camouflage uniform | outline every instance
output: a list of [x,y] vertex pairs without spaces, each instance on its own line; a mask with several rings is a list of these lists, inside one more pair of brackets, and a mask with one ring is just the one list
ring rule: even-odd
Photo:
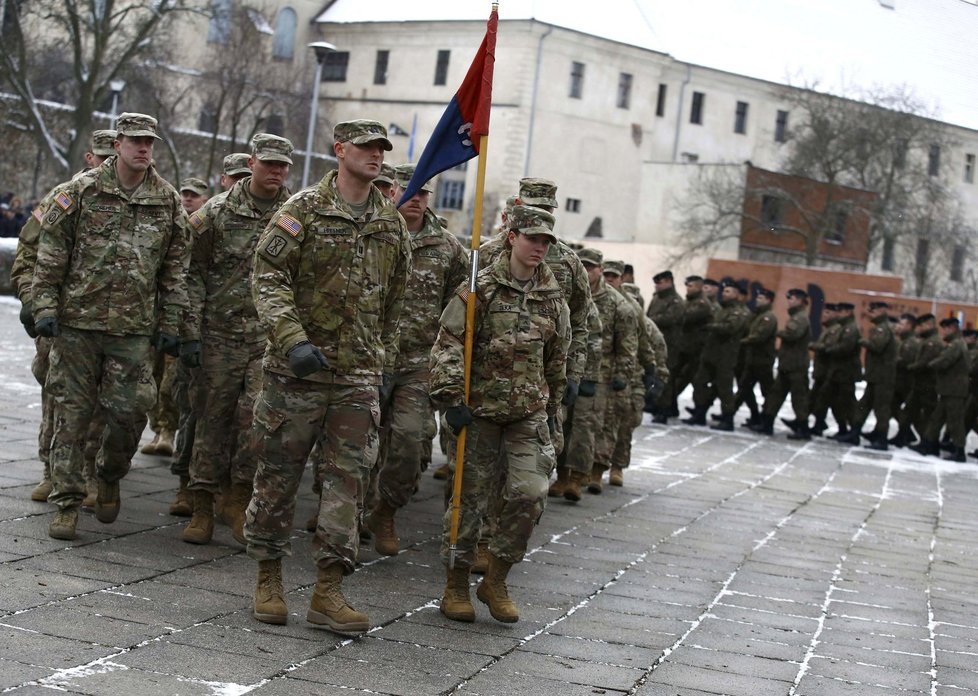
[[51,461],[55,486],[52,500],[62,508],[76,507],[84,496],[83,447],[96,403],[103,409],[106,425],[97,462],[97,478],[112,484],[126,475],[156,393],[152,375],[152,350],[150,338],[155,331],[178,336],[186,304],[185,276],[188,260],[186,220],[177,192],[150,166],[141,185],[128,196],[121,190],[116,172],[116,159],[112,156],[101,165],[67,185],[44,214],[32,293],[35,321],[54,316],[62,328],[53,345],[48,385],[56,401]]
[[[489,546],[491,555],[511,564],[522,560],[529,538],[545,507],[549,476],[555,464],[555,454],[546,420],[556,417],[566,384],[565,366],[570,338],[569,312],[559,283],[547,264],[539,264],[528,287],[512,278],[508,251],[503,253],[487,268],[478,274],[476,285],[477,303],[468,407],[475,418],[466,430],[456,566],[471,568],[490,491],[505,477],[496,529]],[[431,399],[441,409],[463,404],[463,349],[467,288],[462,286],[442,314],[439,334],[431,353]],[[445,513],[442,558],[448,563],[451,510]],[[504,476],[497,470],[501,463],[507,468]]]
[[[320,569],[338,562],[345,574],[352,574],[358,549],[357,516],[378,450],[379,392],[383,374],[392,374],[396,364],[402,299],[411,264],[408,232],[392,203],[376,187],[371,189],[364,216],[356,219],[336,188],[337,172],[332,171],[317,184],[294,195],[278,210],[258,242],[253,273],[253,296],[259,318],[269,337],[263,360],[262,390],[255,407],[254,426],[258,465],[244,530],[250,556],[260,561],[277,559],[291,553],[290,537],[298,485],[314,443],[318,440],[323,453],[317,462],[323,483],[313,555]],[[329,366],[302,378],[293,376],[287,352],[306,341],[320,349]]]
[[627,301],[632,313],[637,341],[637,348],[628,380],[629,384],[628,396],[623,402],[617,415],[618,425],[610,461],[612,469],[625,469],[630,465],[632,438],[633,432],[641,423],[644,410],[646,389],[644,378],[651,368],[658,368],[657,356],[653,347],[651,326],[656,326],[652,320],[646,316],[641,305],[627,293],[616,290]]

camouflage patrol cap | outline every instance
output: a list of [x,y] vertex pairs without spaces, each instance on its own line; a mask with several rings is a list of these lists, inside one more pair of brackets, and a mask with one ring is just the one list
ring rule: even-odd
[[384,162],[381,166],[380,174],[374,179],[374,183],[392,185],[395,183],[395,170],[393,166],[388,163]]
[[634,299],[636,299],[641,296],[641,292],[639,287],[633,283],[622,283],[620,289],[626,292]]
[[604,274],[610,274],[620,276],[624,274],[624,262],[619,260],[604,260],[603,269]]
[[241,152],[233,153],[226,156],[223,161],[223,174],[230,177],[242,174],[251,174],[251,170],[248,166],[248,162],[251,156],[250,154]]
[[292,143],[288,139],[278,136],[266,133],[258,133],[252,138],[251,145],[252,155],[260,161],[281,162],[291,165],[293,163],[291,156],[294,149]]
[[[415,172],[416,164],[402,164],[394,167],[395,176],[395,180],[398,186],[402,189],[406,189],[411,179]],[[421,186],[419,190],[429,193],[434,193],[434,187],[433,181],[427,181]]]
[[90,151],[96,156],[107,157],[115,154],[114,145],[113,145],[118,133],[114,130],[95,130],[92,134]]
[[196,177],[187,177],[182,181],[179,189],[181,193],[187,190],[191,191],[199,195],[204,195],[208,193],[209,187],[203,179]]
[[380,122],[373,120],[359,119],[337,123],[334,127],[333,136],[335,142],[350,142],[356,145],[363,145],[378,140],[382,141],[385,151],[393,150],[392,144],[388,138],[387,130]]
[[512,196],[507,197],[504,205],[503,214],[508,217],[511,213],[513,208],[519,196],[515,195],[510,195]]
[[520,205],[515,205],[508,219],[508,225],[510,230],[526,235],[542,234],[547,236],[556,244],[557,238],[553,230],[555,219],[552,215],[541,209],[530,206]]
[[157,139],[161,139],[157,132],[158,121],[151,116],[144,114],[129,112],[125,112],[119,116],[116,123],[116,127],[118,136],[137,137],[152,137]]
[[583,265],[601,266],[603,262],[603,254],[600,250],[593,248],[583,248],[576,252]]
[[519,191],[519,200],[524,205],[557,207],[556,195],[557,185],[552,181],[541,178],[526,177],[520,180]]

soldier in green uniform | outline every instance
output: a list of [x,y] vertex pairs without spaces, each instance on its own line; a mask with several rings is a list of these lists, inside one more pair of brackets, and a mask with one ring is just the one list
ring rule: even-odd
[[940,330],[943,346],[938,355],[929,361],[928,366],[933,372],[936,384],[937,404],[929,419],[920,444],[912,448],[921,454],[938,456],[940,452],[938,441],[943,427],[945,428],[954,447],[943,459],[956,462],[966,462],[965,445],[967,433],[964,422],[964,410],[968,392],[968,376],[970,372],[970,359],[956,318],[945,318],[940,321]]
[[240,179],[251,175],[251,169],[247,166],[251,156],[249,152],[236,152],[225,156],[222,163],[222,174],[220,180],[222,191],[227,191]]
[[[698,370],[706,335],[704,328],[711,320],[715,310],[715,306],[704,292],[704,281],[701,276],[692,275],[685,278],[686,298],[683,304],[682,331],[678,349],[678,356],[674,366],[670,368],[670,383],[667,388],[671,391],[671,398],[675,401],[692,381]],[[671,406],[667,412],[659,411],[653,418],[653,423],[666,424],[668,417],[678,416],[678,409]]]
[[[673,274],[669,269],[656,274],[653,278],[655,293],[648,306],[647,315],[656,325],[664,336],[671,361],[667,368],[670,374],[677,374],[684,334],[684,323],[685,303],[675,290]],[[656,422],[665,424],[670,414],[678,414],[677,401],[679,394],[668,384],[655,405]]]
[[255,406],[254,425],[258,464],[244,528],[249,556],[259,562],[253,616],[263,622],[285,624],[288,613],[283,594],[281,558],[291,552],[290,540],[298,485],[313,446],[318,440],[323,453],[316,460],[322,482],[318,525],[311,547],[318,574],[306,620],[345,635],[367,631],[370,619],[349,606],[342,592],[342,577],[353,573],[359,544],[358,517],[370,471],[377,459],[381,385],[395,372],[402,300],[411,265],[409,233],[391,201],[372,185],[387,151],[393,149],[383,125],[370,119],[336,123],[333,134],[338,167],[316,184],[294,195],[276,212],[258,242],[254,262],[252,291],[259,320],[269,336],[263,360],[262,389]]
[[936,320],[933,314],[927,313],[918,317],[915,329],[919,344],[914,361],[908,369],[913,376],[913,385],[907,408],[909,421],[922,440],[917,446],[923,446],[924,434],[927,429],[930,419],[937,407],[936,374],[931,364],[940,354],[944,346],[938,334]]
[[[978,432],[978,330],[972,329],[965,329],[961,333],[968,351],[970,368],[969,373],[969,391],[965,409],[965,432],[966,436],[972,431]],[[974,457],[978,457],[978,449],[968,454]]]
[[919,349],[919,340],[915,334],[916,317],[912,314],[903,313],[896,326],[895,335],[899,343],[897,358],[894,394],[891,412],[898,422],[898,433],[887,443],[901,448],[914,443],[916,439],[911,425],[908,407],[912,391],[913,377],[909,367],[916,361],[916,356]]
[[773,435],[773,422],[789,393],[795,417],[793,422],[799,424],[787,438],[798,440],[809,440],[811,436],[808,425],[809,395],[808,369],[809,365],[809,342],[811,330],[807,309],[809,300],[807,292],[800,288],[792,288],[787,293],[789,318],[785,325],[776,335],[779,340],[777,374],[765,400],[760,424],[752,429],[762,434]]
[[861,430],[870,412],[874,412],[876,424],[872,434],[868,436],[870,449],[886,451],[888,447],[888,433],[896,372],[898,344],[890,325],[889,304],[883,301],[871,301],[868,312],[873,325],[869,335],[859,340],[866,352],[864,376],[867,386],[857,405],[849,433],[836,439],[841,443],[859,445],[862,434]]
[[[827,303],[823,305],[821,316],[821,331],[818,337],[809,347],[813,355],[812,387],[809,399],[812,414],[816,418],[810,433],[821,436],[827,428],[826,420],[829,409],[829,393],[826,388],[826,378],[829,372],[830,359],[823,351],[824,347],[833,343],[837,339],[839,331],[838,308],[834,303]],[[791,428],[796,428],[799,424],[793,421],[784,421]]]
[[839,328],[836,339],[831,343],[824,346],[823,351],[829,359],[828,373],[826,377],[826,386],[828,401],[839,426],[838,432],[833,435],[831,439],[843,437],[848,433],[855,414],[855,383],[860,379],[862,370],[860,341],[861,335],[854,316],[854,304],[846,302],[837,303]]
[[379,189],[396,204],[397,200],[398,192],[396,185],[396,175],[395,168],[391,165],[385,162],[382,166],[380,174],[373,181],[374,185]]
[[42,336],[55,337],[47,386],[55,400],[53,437],[50,456],[54,488],[51,498],[60,508],[48,530],[53,538],[74,539],[79,505],[85,496],[83,448],[97,402],[106,421],[97,461],[96,517],[105,524],[115,521],[121,505],[119,481],[127,474],[156,393],[152,375],[152,348],[174,355],[179,351],[181,326],[186,306],[185,279],[189,257],[185,214],[175,189],[157,174],[151,159],[157,137],[157,119],[142,114],[124,113],[117,119],[116,155],[62,188],[44,214],[32,290],[32,301],[36,331]]
[[[440,318],[441,328],[431,354],[431,397],[437,406],[445,410],[448,423],[456,434],[466,427],[465,454],[455,568],[449,568],[440,611],[452,620],[473,622],[475,616],[469,593],[469,579],[483,518],[487,513],[497,518],[489,550],[489,566],[476,594],[497,621],[518,622],[519,613],[507,590],[506,580],[512,566],[523,559],[531,532],[544,511],[550,474],[555,466],[555,451],[550,436],[565,389],[565,369],[570,336],[569,312],[560,286],[545,259],[549,246],[557,243],[553,216],[538,208],[516,205],[509,219],[508,249],[476,277],[476,307],[469,398],[465,402],[463,346],[468,288],[461,285]],[[451,510],[445,513],[442,558],[448,564]],[[494,510],[488,505],[500,480],[505,481],[500,505]]]
[[741,404],[746,404],[750,411],[750,418],[744,425],[749,428],[760,423],[760,414],[754,393],[754,386],[760,384],[762,396],[766,399],[774,380],[773,371],[776,352],[775,346],[778,324],[772,310],[775,292],[763,288],[756,293],[755,308],[749,324],[747,336],[740,340],[743,347],[743,367],[737,381],[737,392],[734,408],[735,412]]

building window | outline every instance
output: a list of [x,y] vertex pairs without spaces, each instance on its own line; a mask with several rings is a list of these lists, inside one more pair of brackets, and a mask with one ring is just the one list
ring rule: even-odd
[[940,146],[935,144],[930,146],[928,154],[928,175],[934,177],[938,176],[940,165]]
[[226,44],[229,40],[231,28],[231,0],[213,0],[210,5],[211,13],[208,28],[207,42],[211,43]]
[[438,185],[438,190],[436,200],[436,209],[442,209],[461,210],[464,204],[465,186],[465,180],[441,180]]
[[218,124],[218,119],[217,110],[210,101],[202,106],[198,118],[198,130],[200,131],[212,133],[216,132]]
[[583,84],[585,68],[585,64],[580,62],[573,61],[571,68],[569,97],[581,100],[583,92]]
[[891,237],[886,237],[883,242],[883,247],[881,265],[881,269],[885,271],[892,271],[894,268],[895,242]]
[[845,240],[845,233],[848,216],[848,211],[841,209],[835,211],[831,217],[832,225],[826,236],[826,241],[831,244],[836,245],[842,245]]
[[349,52],[344,52],[336,51],[327,53],[323,62],[322,76],[321,81],[328,82],[346,82],[347,71],[349,60]]
[[295,33],[297,25],[297,16],[295,11],[289,7],[285,7],[280,10],[277,17],[273,38],[272,54],[274,58],[285,60],[292,60],[294,53],[294,45]]
[[966,257],[966,248],[962,245],[956,245],[953,251],[951,265],[950,276],[950,280],[956,282],[962,282],[964,274],[964,268]]
[[784,214],[785,201],[781,197],[770,195],[763,195],[761,203],[761,221],[762,225],[772,230],[776,230],[782,226]]
[[271,113],[265,120],[264,131],[271,134],[282,136],[284,135],[284,118],[282,114],[276,113]]
[[667,84],[659,83],[658,88],[656,106],[656,117],[662,117],[665,115],[667,88]]
[[777,112],[774,136],[775,142],[780,143],[786,142],[787,138],[788,111],[784,110],[778,110]]
[[439,50],[437,54],[436,66],[434,80],[434,85],[439,86],[447,85],[447,80],[450,57],[450,50]]
[[901,170],[905,167],[908,148],[908,141],[904,138],[899,138],[894,145],[893,160],[894,168]]
[[568,212],[579,213],[580,211],[581,200],[574,198],[566,198],[565,210]]
[[746,134],[747,120],[749,106],[748,102],[738,101],[736,105],[734,132],[738,134]]
[[702,124],[703,112],[705,97],[705,93],[693,91],[690,115],[690,123],[695,124]]
[[383,85],[387,83],[387,77],[389,58],[389,50],[378,50],[376,53],[374,77],[373,82],[376,85]]
[[965,154],[964,182],[969,183],[974,183],[974,177],[976,158],[976,154]]
[[916,255],[916,264],[918,269],[923,269],[925,273],[929,259],[929,240],[925,238],[921,238],[917,240]]
[[630,102],[632,83],[632,75],[628,73],[620,73],[618,87],[616,104],[618,108],[626,109],[630,109]]

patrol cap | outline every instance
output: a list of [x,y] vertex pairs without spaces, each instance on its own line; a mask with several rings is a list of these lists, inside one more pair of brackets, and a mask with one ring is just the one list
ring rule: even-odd
[[826,310],[836,312],[834,311],[839,311],[839,306],[835,303],[825,303],[823,307]]
[[251,170],[248,166],[248,162],[251,156],[249,153],[238,152],[226,155],[223,161],[223,175],[231,177],[243,174],[251,174]]
[[855,309],[854,304],[847,302],[841,302],[836,304],[839,311],[851,311]]
[[583,264],[593,266],[601,266],[603,263],[603,254],[600,250],[593,248],[587,247],[577,251],[577,254]]
[[974,337],[978,337],[978,330],[972,328],[962,330],[962,336],[966,338]]
[[380,174],[374,179],[374,183],[393,185],[395,182],[395,170],[393,166],[388,163],[384,162],[381,166]]
[[186,190],[191,191],[199,195],[206,195],[209,191],[209,187],[203,179],[196,177],[187,177],[182,181],[179,189],[181,193]]
[[632,264],[625,263],[624,268],[625,275],[630,273],[634,275],[634,268]]
[[623,275],[624,269],[624,265],[623,261],[617,260],[605,260],[603,266],[603,274],[610,274],[619,276]]
[[702,276],[698,275],[690,275],[685,278],[685,283],[688,284],[696,282],[703,282],[704,280]]
[[943,328],[949,327],[953,327],[957,328],[959,325],[959,319],[952,317],[948,317],[940,320],[939,325]]
[[748,293],[748,287],[746,281],[737,281],[727,277],[721,284],[721,288],[734,287],[740,294],[744,295]]
[[158,120],[150,116],[145,114],[130,112],[125,112],[120,115],[116,122],[117,136],[140,137],[152,137],[158,139],[162,139],[157,133]]
[[508,225],[510,230],[526,235],[542,234],[548,236],[553,243],[557,243],[557,235],[552,231],[555,220],[554,216],[542,209],[524,205],[515,205],[508,219]]
[[620,289],[628,293],[632,298],[637,299],[640,295],[640,288],[636,284],[632,283],[622,283]]
[[258,133],[252,138],[251,147],[252,155],[260,161],[281,162],[291,165],[293,162],[291,155],[294,149],[292,143],[288,139],[278,136],[266,133]]
[[[416,168],[416,164],[402,164],[394,167],[395,177],[395,181],[401,189],[406,189],[411,179],[415,172]],[[421,186],[419,190],[429,193],[434,193],[434,185],[432,181],[427,181]]]
[[706,278],[703,280],[703,284],[709,286],[719,287],[720,285],[721,284],[717,281],[711,278]]
[[519,185],[519,200],[523,205],[557,207],[556,195],[557,185],[552,181],[547,179],[530,177],[525,177],[520,180]]
[[776,295],[774,291],[763,288],[757,292],[757,296],[762,296],[766,298],[771,301],[773,301]]
[[[791,297],[796,297],[804,299],[808,299],[808,293],[804,289],[798,288],[792,288],[787,291],[786,296],[790,298]],[[827,309],[829,305],[825,305]]]
[[389,139],[386,128],[379,121],[364,119],[339,122],[334,126],[333,137],[335,142],[350,142],[355,145],[363,145],[377,140],[381,141],[386,152],[392,150],[393,146]]
[[96,130],[92,133],[91,144],[91,152],[97,156],[107,157],[116,154],[113,144],[117,137],[117,132],[114,130]]
[[916,319],[916,324],[919,325],[935,320],[935,316],[931,313],[925,313]]
[[507,215],[507,216],[511,214],[513,208],[516,204],[518,197],[517,195],[512,195],[506,198],[503,213]]
[[884,301],[871,301],[868,306],[869,310],[884,309],[889,309],[890,305]]
[[659,273],[653,276],[653,282],[657,283],[666,280],[672,281],[674,279],[673,274],[671,270],[667,270]]

